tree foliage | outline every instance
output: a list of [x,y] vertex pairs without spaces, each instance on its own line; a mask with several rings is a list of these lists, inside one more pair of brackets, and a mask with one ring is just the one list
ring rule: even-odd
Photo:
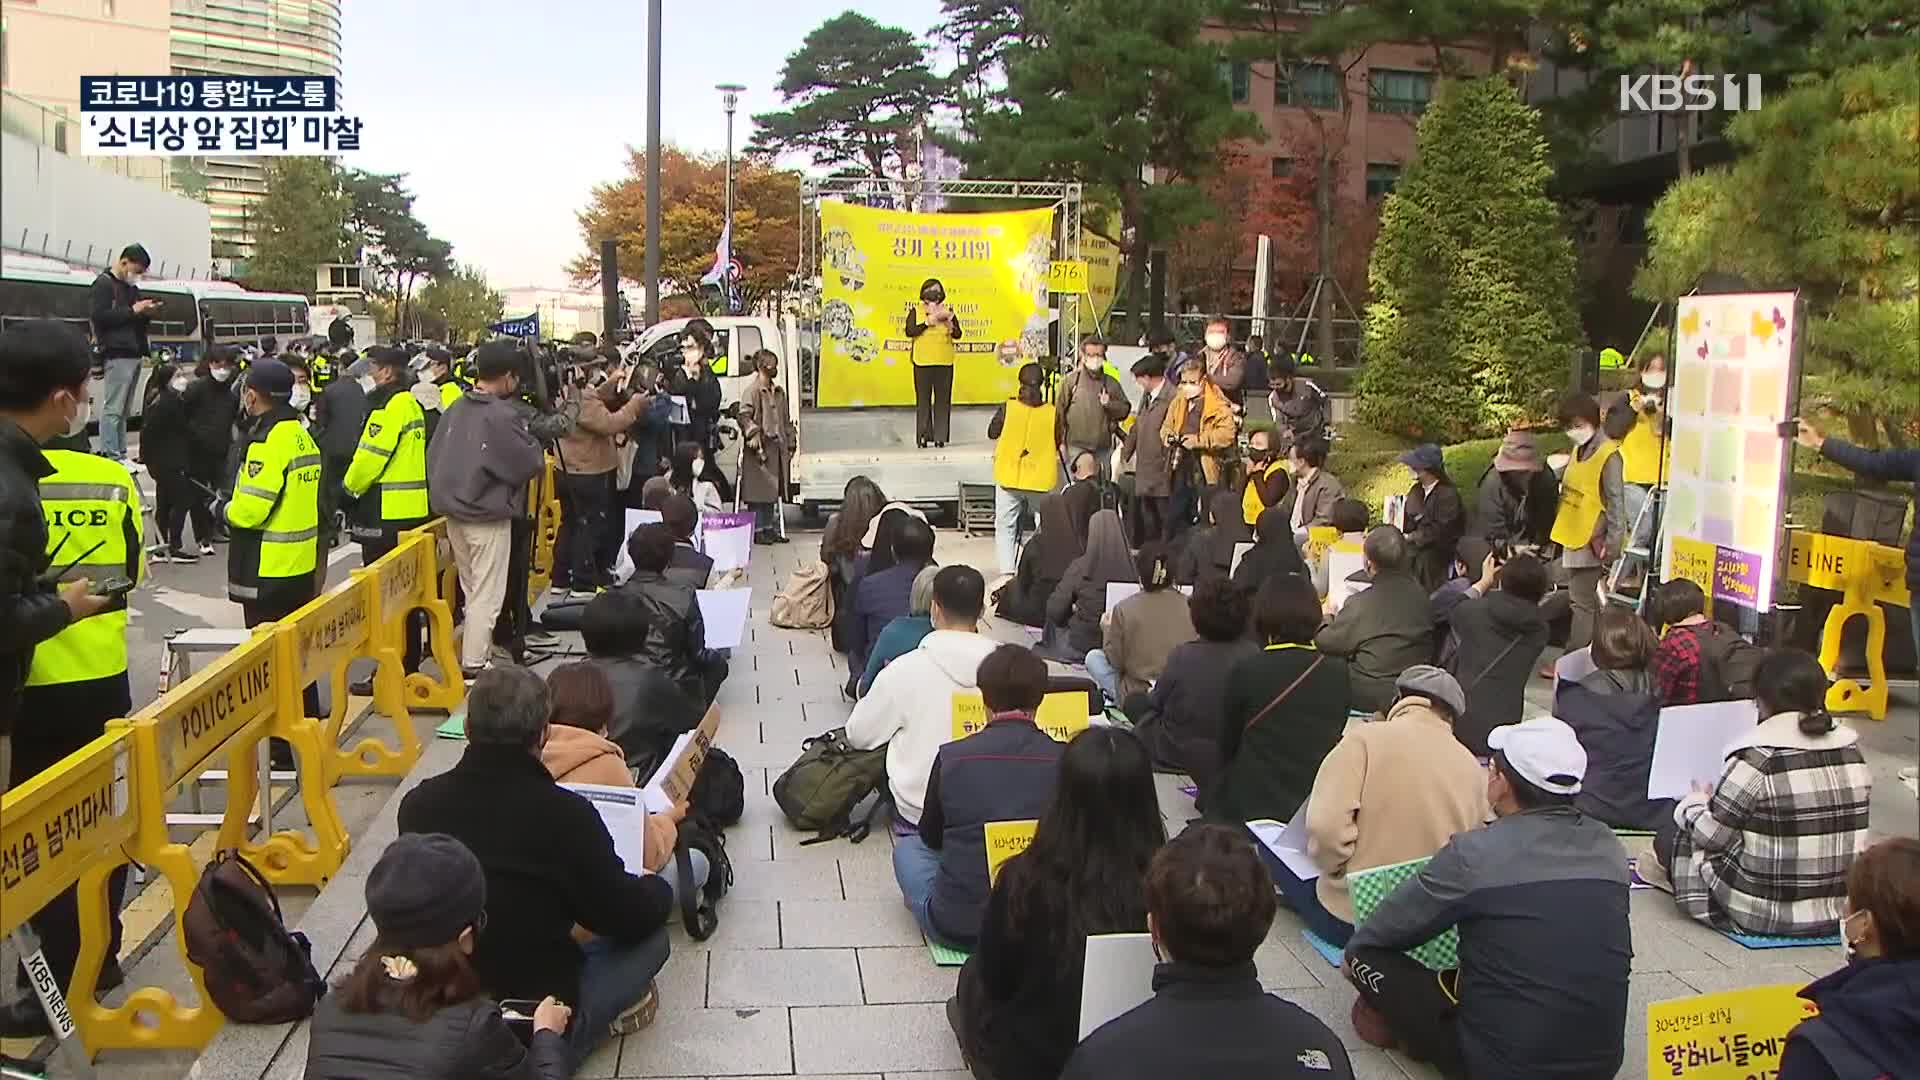
[[1537,116],[1500,77],[1446,81],[1419,124],[1416,156],[1385,205],[1369,271],[1372,294],[1365,330],[1365,363],[1358,384],[1363,417],[1382,429],[1446,442],[1496,431],[1543,413],[1581,342],[1574,305],[1575,264],[1572,246],[1546,188],[1552,171]]
[[[799,174],[750,159],[735,162],[735,212],[731,251],[743,263],[742,300],[746,306],[787,287],[797,270],[800,247]],[[710,270],[725,217],[725,161],[720,156],[691,154],[670,146],[662,149],[661,278],[666,291],[697,294],[701,277]],[[586,251],[568,267],[576,282],[585,284],[599,281],[599,241],[604,238],[616,238],[625,278],[638,282],[646,248],[645,153],[630,149],[627,176],[595,187],[589,205],[577,215]]]
[[927,64],[925,51],[915,35],[896,27],[884,26],[852,10],[823,23],[807,35],[800,48],[786,59],[778,86],[787,109],[753,116],[758,128],[748,149],[771,154],[805,151],[816,166],[828,168],[856,165],[875,176],[900,176],[900,145],[923,120],[939,95],[940,83]]
[[1875,417],[1886,423],[1888,439],[1901,441],[1900,426],[1920,416],[1920,320],[1920,141],[1920,59],[1910,53],[1901,58],[1857,65],[1800,84],[1731,122],[1729,136],[1742,153],[1730,167],[1698,174],[1675,185],[1658,201],[1647,222],[1653,245],[1635,284],[1635,293],[1648,301],[1671,300],[1690,291],[1709,273],[1735,274],[1757,289],[1799,289],[1807,300],[1806,391],[1848,415],[1855,437],[1873,438]]
[[503,315],[504,299],[501,293],[491,288],[484,274],[477,268],[454,263],[447,273],[436,276],[421,289],[417,306],[422,329],[427,335],[451,342],[476,340],[489,323],[498,321]]
[[252,289],[314,295],[317,266],[340,260],[349,242],[345,226],[351,202],[339,172],[329,159],[316,157],[279,157],[266,165],[266,194],[255,206],[251,217],[256,249],[245,265],[244,282]]
[[405,335],[413,325],[412,303],[414,287],[423,279],[447,274],[451,266],[451,244],[432,235],[413,213],[414,197],[406,187],[406,174],[378,174],[355,170],[344,175],[343,184],[351,199],[347,230],[357,248],[360,260],[374,270],[375,290],[392,297],[397,307],[398,334]]
[[1182,308],[1192,305],[1205,312],[1242,311],[1252,307],[1251,276],[1240,273],[1238,267],[1252,264],[1257,235],[1268,235],[1272,242],[1273,288],[1282,295],[1297,293],[1303,270],[1312,266],[1314,238],[1311,186],[1304,172],[1275,178],[1266,159],[1231,151],[1223,157],[1225,165],[1202,184],[1211,211],[1205,219],[1184,229],[1168,245],[1171,291],[1179,296]]

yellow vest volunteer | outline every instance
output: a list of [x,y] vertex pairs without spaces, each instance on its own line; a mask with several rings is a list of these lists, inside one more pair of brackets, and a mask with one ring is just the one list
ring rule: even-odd
[[1639,402],[1636,394],[1633,404],[1636,411],[1636,422],[1620,443],[1624,482],[1649,487],[1659,484],[1663,474],[1661,457],[1664,453],[1670,462],[1671,444],[1657,428],[1655,419],[1638,411]]
[[[56,471],[41,480],[39,487],[54,566],[59,568],[99,544],[97,549],[62,574],[63,582],[88,577],[97,587],[107,579],[122,574],[138,582],[143,574],[143,522],[139,491],[126,467],[110,459],[78,451],[51,449],[44,454]],[[36,647],[25,685],[38,686],[87,682],[123,674],[128,668],[126,637],[127,611],[124,596],[102,613],[69,624],[62,632]]]
[[[1242,506],[1244,522],[1248,525],[1255,525],[1259,516],[1267,507],[1262,500],[1257,483],[1250,476],[1244,489]],[[1285,457],[1269,463],[1261,472],[1261,478],[1269,479],[1277,472],[1285,468],[1287,464]]]
[[1606,462],[1619,451],[1619,445],[1610,440],[1604,440],[1592,455],[1582,461],[1576,451],[1563,476],[1560,501],[1550,538],[1564,548],[1573,549],[1584,547],[1592,541],[1597,525],[1605,510],[1601,489],[1601,477]]
[[[956,353],[951,332],[947,326],[927,324],[922,333],[912,339],[911,352],[912,363],[917,366],[953,366]],[[924,325],[926,314],[923,304],[919,316]]]
[[386,527],[407,526],[424,521],[430,516],[426,467],[426,420],[418,400],[395,383],[377,388],[369,398],[370,411],[355,452],[341,483],[346,492],[362,502],[356,513],[356,537],[379,537]]
[[246,448],[225,515],[233,532],[229,553],[229,597],[236,602],[251,603],[263,599],[263,589],[296,596],[299,589],[311,589],[319,548],[320,451],[291,408],[282,404],[259,419]]
[[1016,398],[1006,402],[1002,429],[995,448],[994,476],[996,484],[1008,490],[1048,492],[1056,486],[1059,470],[1055,454],[1053,435],[1056,422],[1055,406],[1051,402],[1031,407]]

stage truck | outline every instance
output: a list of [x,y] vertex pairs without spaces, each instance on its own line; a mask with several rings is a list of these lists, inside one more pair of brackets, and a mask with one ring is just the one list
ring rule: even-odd
[[[809,290],[781,316],[710,316],[725,407],[737,403],[752,372],[747,358],[763,347],[780,356],[785,389],[799,434],[793,464],[794,498],[811,519],[838,504],[847,480],[863,473],[877,482],[890,498],[942,511],[957,504],[962,484],[992,484],[993,441],[986,436],[989,419],[1015,389],[1017,368],[1028,361],[1075,351],[1075,342],[1094,329],[1094,302],[1111,297],[1115,251],[1081,232],[1079,184],[972,180],[931,182],[830,178],[803,181],[803,264],[800,279]],[[927,278],[940,278],[960,319],[949,442],[944,448],[916,448],[910,340],[904,333],[905,314]],[[665,369],[679,363],[678,342],[689,320],[675,318],[642,330],[635,347]],[[966,214],[936,209],[952,197],[999,201],[1015,209]],[[1091,253],[1095,261],[1090,301],[1086,261]],[[1014,356],[1002,360],[1004,343],[1013,343]],[[732,447],[722,458],[732,471]]]

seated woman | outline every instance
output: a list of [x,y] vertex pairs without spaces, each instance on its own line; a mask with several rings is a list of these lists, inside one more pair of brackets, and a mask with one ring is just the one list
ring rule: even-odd
[[988,901],[977,947],[963,969],[948,1015],[970,1069],[996,1080],[1055,1080],[1076,1045],[1086,937],[1094,934],[1143,932],[1147,925],[1143,880],[1153,855],[1166,841],[1149,761],[1140,740],[1124,730],[1095,726],[1075,737],[1062,754],[1053,795],[1029,847],[1003,864]]
[[583,610],[580,630],[590,661],[608,680],[612,702],[606,737],[621,747],[629,773],[643,783],[657,771],[679,735],[698,726],[705,709],[686,694],[668,673],[646,655],[650,620],[644,603],[621,588],[598,594]]
[[674,445],[667,474],[646,479],[642,486],[642,508],[659,510],[669,495],[679,494],[690,498],[701,513],[720,512],[726,509],[716,484],[705,475],[706,463],[699,444],[692,442],[682,442]]
[[1288,822],[1310,793],[1315,773],[1345,731],[1350,702],[1348,665],[1338,657],[1320,652],[1312,642],[1321,620],[1321,607],[1308,579],[1291,574],[1265,582],[1253,599],[1253,622],[1264,649],[1237,662],[1227,674],[1221,709],[1216,717],[1222,765],[1216,784],[1206,792],[1205,815],[1212,822],[1239,824],[1260,818]]
[[458,839],[437,832],[400,834],[381,855],[367,878],[365,903],[377,935],[345,980],[318,1001],[312,1020],[305,1075],[313,1080],[404,1080],[485,1076],[502,1080],[563,1080],[570,1075],[565,1033],[573,1010],[549,995],[533,1010],[531,1039],[525,1045],[505,1021],[499,1005],[487,997],[471,959],[479,926],[485,925],[486,879],[479,861]]
[[1046,605],[1049,626],[1063,629],[1064,633],[1057,636],[1048,650],[1052,657],[1075,663],[1083,663],[1088,652],[1101,645],[1102,619],[1106,611],[1106,589],[1109,584],[1138,580],[1117,511],[1101,510],[1090,521],[1086,551],[1069,566]]
[[1819,1007],[1819,1016],[1803,1020],[1789,1034],[1777,1076],[1781,1080],[1842,1080],[1855,1077],[1894,1077],[1920,1060],[1920,839],[1893,836],[1879,841],[1856,858],[1850,871],[1840,930],[1848,964],[1809,985],[1799,994]]
[[870,523],[886,504],[886,498],[876,483],[863,474],[850,479],[845,486],[840,508],[829,515],[824,527],[820,551],[820,562],[828,568],[829,584],[836,614],[832,629],[832,647],[843,654],[846,650],[845,629],[838,613],[848,610],[859,557],[865,552],[862,542]]
[[541,762],[557,782],[629,787],[635,785],[621,746],[605,737],[613,718],[613,690],[605,671],[590,661],[562,664],[546,676],[551,709],[548,736],[541,748]]
[[634,569],[628,580],[616,590],[638,600],[644,610],[647,638],[640,656],[674,680],[686,695],[703,709],[712,702],[728,673],[728,662],[722,655],[706,647],[704,620],[693,588],[665,577],[674,553],[675,540],[669,527],[655,522],[637,527],[627,543]]
[[1588,756],[1588,768],[1575,807],[1614,828],[1657,830],[1670,820],[1675,800],[1646,798],[1661,705],[1647,667],[1656,642],[1651,630],[1637,613],[1610,605],[1600,612],[1589,652],[1596,669],[1577,682],[1561,681],[1556,688],[1552,712],[1574,730]]
[[1231,576],[1233,586],[1250,596],[1268,579],[1292,573],[1310,581],[1309,571],[1294,540],[1286,509],[1277,507],[1263,510],[1255,527],[1255,541]]
[[1137,695],[1122,702],[1123,711],[1136,722],[1136,732],[1148,748],[1157,770],[1188,774],[1202,792],[1208,790],[1218,773],[1220,717],[1227,675],[1238,661],[1258,651],[1246,637],[1249,599],[1222,579],[1196,586],[1186,605],[1197,639],[1178,646],[1169,655],[1160,677],[1146,695]]
[[1044,496],[1039,503],[1037,532],[1022,549],[1014,580],[995,593],[996,611],[1003,618],[1031,627],[1045,626],[1047,603],[1070,565],[1086,550],[1087,526],[1093,512],[1079,513],[1083,503],[1090,506],[1097,493],[1086,484]]
[[1454,727],[1464,711],[1466,695],[1452,675],[1429,664],[1408,668],[1396,682],[1398,696],[1383,721],[1355,724],[1323,760],[1314,779],[1306,815],[1307,851],[1321,872],[1317,879],[1301,881],[1262,844],[1260,849],[1285,900],[1317,935],[1342,948],[1353,933],[1354,913],[1346,882],[1352,873],[1432,855],[1456,833],[1480,827],[1489,816],[1484,769],[1455,736]]
[[1233,554],[1237,545],[1251,543],[1254,537],[1252,528],[1245,524],[1239,498],[1230,492],[1215,492],[1209,501],[1208,508],[1214,523],[1191,531],[1187,536],[1175,563],[1175,577],[1178,584],[1195,586],[1210,580],[1228,580],[1231,575]]
[[1688,916],[1719,929],[1771,936],[1829,935],[1843,911],[1847,873],[1856,855],[1866,846],[1871,778],[1853,730],[1838,725],[1823,705],[1829,680],[1814,656],[1788,647],[1768,651],[1754,678],[1759,726],[1728,747],[1725,770],[1710,792],[1698,788],[1678,802],[1669,825],[1656,835],[1655,854],[1671,878],[1676,905]]
[[888,622],[870,648],[866,664],[858,685],[858,695],[864,695],[880,672],[895,659],[916,648],[933,629],[930,615],[934,580],[940,568],[935,565],[927,565],[913,578],[909,599],[909,612]]
[[1147,691],[1161,675],[1174,648],[1195,638],[1187,597],[1173,587],[1168,555],[1163,544],[1154,541],[1143,546],[1135,556],[1141,591],[1121,601],[1104,619],[1102,648],[1091,650],[1085,658],[1089,676],[1100,686],[1107,699],[1116,704]]

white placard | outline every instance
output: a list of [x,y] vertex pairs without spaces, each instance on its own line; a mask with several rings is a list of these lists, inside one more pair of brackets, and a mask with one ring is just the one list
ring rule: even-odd
[[1305,820],[1308,805],[1303,802],[1290,822],[1284,826],[1270,819],[1249,820],[1247,827],[1300,881],[1314,880],[1322,873],[1307,851],[1308,841]]
[[587,784],[568,783],[561,786],[586,798],[599,814],[627,871],[637,876],[650,873],[644,866],[644,820],[649,809],[646,796],[640,789]]
[[1150,935],[1145,933],[1092,935],[1087,938],[1079,1023],[1079,1039],[1083,1040],[1096,1029],[1154,997],[1152,983],[1156,961]]
[[1758,721],[1756,703],[1751,700],[1664,707],[1660,712],[1650,772],[1648,799],[1679,798],[1688,794],[1696,782],[1713,786],[1723,774],[1727,745],[1751,731]]
[[[1111,612],[1123,601],[1142,591],[1140,584],[1129,582],[1109,582],[1106,587],[1106,611]],[[1183,595],[1191,596],[1193,587],[1189,585],[1176,586]]]
[[1576,683],[1598,670],[1591,656],[1590,646],[1563,655],[1554,664],[1554,688],[1556,693],[1560,684],[1568,682]]
[[616,582],[623,581],[632,573],[633,567],[627,544],[633,533],[642,525],[652,523],[662,523],[661,511],[641,509],[626,509],[623,538],[619,546],[613,573]]
[[1230,564],[1229,576],[1235,573],[1245,555],[1255,546],[1249,542],[1248,543],[1235,543]]
[[690,412],[687,399],[684,395],[670,395],[668,400],[670,405],[668,418],[669,424],[684,426],[690,424]]
[[699,542],[700,549],[714,560],[713,570],[719,572],[745,568],[748,564],[753,542],[754,518],[751,513],[708,513],[702,515]]
[[703,619],[705,631],[704,645],[710,649],[733,649],[741,646],[749,613],[751,591],[748,587],[718,590],[696,589],[696,597]]

